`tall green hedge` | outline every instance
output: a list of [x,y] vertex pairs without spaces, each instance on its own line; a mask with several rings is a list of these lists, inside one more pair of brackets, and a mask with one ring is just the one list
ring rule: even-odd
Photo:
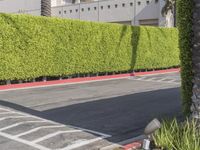
[[151,27],[133,27],[124,25],[88,22],[71,20],[54,18],[38,17],[23,15],[12,15],[0,14],[0,67],[0,80],[17,79],[28,79],[43,76],[54,76],[67,75],[81,73],[87,73],[108,72],[141,69],[148,69],[165,68],[179,65],[178,32],[176,29],[159,28]]
[[193,1],[191,0],[177,0],[177,21],[179,33],[179,42],[181,63],[181,67],[182,87],[182,92],[183,106],[183,110],[186,116],[190,114],[190,108],[192,100],[191,101],[192,93],[192,80],[193,76],[192,69],[192,49],[191,51],[192,45],[192,15]]

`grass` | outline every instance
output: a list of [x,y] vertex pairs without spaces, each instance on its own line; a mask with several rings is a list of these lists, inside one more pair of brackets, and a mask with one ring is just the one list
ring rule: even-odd
[[163,148],[161,149],[174,150],[200,150],[200,138],[199,129],[195,121],[189,121],[189,119],[188,119],[183,123],[179,124],[177,120],[175,119],[171,121],[167,120],[163,121],[162,126],[162,128],[155,133],[153,137],[156,146]]

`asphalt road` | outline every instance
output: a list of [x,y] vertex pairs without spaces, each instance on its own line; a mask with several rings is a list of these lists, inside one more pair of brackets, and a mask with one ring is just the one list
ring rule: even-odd
[[[20,149],[18,150],[37,149],[45,150],[45,146],[49,149],[75,149],[87,150],[98,149],[109,144],[119,142],[139,135],[143,133],[143,130],[147,123],[156,117],[160,119],[167,117],[181,117],[180,82],[179,73],[173,73],[169,74],[157,75],[138,77],[132,77],[125,79],[111,80],[80,84],[49,87],[0,92],[0,108],[2,108],[2,112],[0,111],[0,145],[5,150]],[[1,117],[8,117],[9,111],[12,115],[22,112],[31,119],[20,124],[16,124],[27,118],[7,118],[1,121]],[[60,127],[57,128],[45,127],[37,134],[34,129],[43,126],[52,126],[52,123]],[[34,122],[33,120],[35,116],[39,117],[39,122]],[[10,122],[10,128],[1,131],[1,129],[7,127]],[[49,134],[52,136],[45,138],[40,138]],[[53,134],[60,131],[59,136]],[[26,135],[22,135],[25,133],[30,133]],[[45,122],[40,122],[41,119]],[[38,136],[39,133],[43,135]]]

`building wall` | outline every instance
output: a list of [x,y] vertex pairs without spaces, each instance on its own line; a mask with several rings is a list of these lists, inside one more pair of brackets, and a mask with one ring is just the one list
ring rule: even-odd
[[41,5],[41,0],[0,0],[0,12],[9,13],[25,13],[35,15],[40,15],[41,11],[40,9]]
[[[173,23],[173,16],[168,17],[163,17],[161,14],[161,10],[165,3],[165,0],[101,0],[97,1],[93,0],[52,0],[52,16],[56,17],[76,19],[91,21],[109,22],[126,24],[137,25],[144,25],[165,26],[172,27],[171,22]],[[0,12],[11,13],[23,13],[35,15],[40,15],[41,0],[0,0]]]
[[158,25],[163,26],[165,25],[163,19],[164,19],[161,14],[161,9],[164,5],[164,0],[102,0],[100,1],[86,2],[84,3],[68,5],[62,6],[52,7],[52,15],[58,17],[86,20],[93,21],[107,22],[124,23],[131,22],[132,25],[140,25],[142,21],[142,25]]

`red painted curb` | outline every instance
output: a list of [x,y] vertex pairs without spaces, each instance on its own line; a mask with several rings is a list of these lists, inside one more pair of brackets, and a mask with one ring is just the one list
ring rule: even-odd
[[4,85],[0,86],[0,91],[14,89],[26,88],[37,87],[45,86],[58,85],[70,83],[82,83],[92,81],[106,80],[111,79],[115,79],[124,78],[132,76],[137,76],[148,75],[159,74],[166,73],[179,72],[180,70],[178,67],[177,69],[173,69],[161,70],[145,72],[140,72],[124,74],[113,75],[101,76],[92,77],[76,78],[70,79],[58,80],[42,82],[36,82],[28,83],[16,84]]
[[123,147],[124,150],[132,150],[136,149],[141,148],[142,144],[141,142],[135,142],[128,144],[124,146]]

